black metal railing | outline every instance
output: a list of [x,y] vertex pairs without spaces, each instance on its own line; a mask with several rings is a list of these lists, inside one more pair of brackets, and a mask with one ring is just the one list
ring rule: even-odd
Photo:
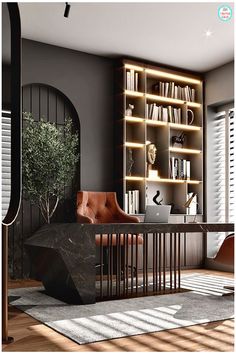
[[[131,234],[100,234],[96,237],[99,239],[99,271],[96,277],[96,288],[97,300],[101,300],[137,296],[150,295],[164,293],[171,293],[181,291],[180,264],[181,237],[180,233],[155,233]],[[169,261],[169,265],[166,264],[166,257]],[[169,247],[165,247],[168,239]],[[152,249],[150,251],[149,242]]]

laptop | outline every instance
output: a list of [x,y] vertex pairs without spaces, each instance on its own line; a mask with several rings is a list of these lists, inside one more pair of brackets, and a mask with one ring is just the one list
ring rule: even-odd
[[149,223],[168,223],[171,207],[170,205],[147,205],[144,221],[144,222]]

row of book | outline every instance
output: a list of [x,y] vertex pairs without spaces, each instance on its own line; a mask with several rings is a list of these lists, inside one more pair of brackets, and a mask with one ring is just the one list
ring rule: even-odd
[[182,123],[182,118],[181,120],[182,115],[181,108],[175,108],[171,106],[163,107],[162,105],[157,107],[156,103],[152,103],[154,104],[146,104],[146,115],[149,119],[162,121],[176,123]]
[[126,71],[126,89],[129,90],[134,91],[138,91],[138,85],[139,77],[139,73],[134,71],[133,69]]
[[190,161],[184,159],[173,157],[171,157],[170,160],[170,178],[174,179],[189,180],[190,178]]
[[154,93],[161,96],[179,99],[186,101],[194,102],[195,100],[195,89],[188,86],[188,85],[183,87],[175,85],[175,83],[173,82],[159,82],[154,85],[153,86],[153,93]]
[[129,214],[138,214],[139,212],[139,190],[130,190],[132,191],[127,191],[127,193],[125,193],[125,206],[124,211]]

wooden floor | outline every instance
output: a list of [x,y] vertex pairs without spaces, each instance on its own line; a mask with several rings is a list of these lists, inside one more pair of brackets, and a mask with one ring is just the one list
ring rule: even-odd
[[[234,352],[234,320],[227,320],[214,322],[182,328],[140,335],[118,339],[109,340],[85,345],[79,345],[49,328],[22,312],[13,307],[9,307],[9,335],[14,337],[15,341],[8,345],[3,345],[3,351],[32,352],[36,351],[43,352],[51,352],[56,351],[60,352],[67,351],[85,352],[89,351],[92,352],[101,351],[105,352],[128,351],[138,352],[147,351],[161,351],[165,352],[186,351],[213,351]],[[37,286],[37,282],[27,281],[14,281],[9,284],[11,288],[31,286]],[[233,277],[232,273],[220,272],[194,269],[195,272]],[[182,271],[185,273],[193,271]]]

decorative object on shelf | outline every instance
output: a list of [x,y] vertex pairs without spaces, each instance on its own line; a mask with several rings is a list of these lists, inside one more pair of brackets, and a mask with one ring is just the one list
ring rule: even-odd
[[77,151],[78,147],[78,133],[72,133],[72,123],[71,119],[67,119],[64,128],[57,128],[54,124],[41,120],[37,122],[33,120],[31,113],[24,113],[24,121],[25,127],[23,132],[22,157],[23,190],[26,197],[33,204],[37,205],[45,221],[49,224],[52,217],[58,205],[58,203],[63,196],[65,186],[70,183],[74,175],[79,156]]
[[67,18],[69,17],[69,14],[71,5],[67,2],[65,3],[66,7],[65,5],[64,17]]
[[132,169],[134,162],[133,156],[133,152],[132,149],[128,148],[130,149],[127,149],[127,176],[131,176],[132,174]]
[[194,119],[194,112],[190,109],[188,107],[187,103],[185,102],[183,106],[182,115],[183,113],[182,123],[187,125],[191,125],[193,123]]
[[154,165],[156,158],[156,153],[157,149],[155,144],[153,143],[151,143],[147,145],[147,158],[148,164],[153,165]]
[[149,169],[148,173],[148,177],[151,178],[159,178],[158,174],[158,170],[153,170]]
[[125,115],[128,116],[132,116],[132,112],[134,109],[134,105],[130,104],[129,103],[127,110],[126,108]]
[[184,205],[187,209],[187,214],[190,215],[194,215],[194,219],[193,219],[192,223],[196,223],[197,222],[196,219],[198,208],[197,197],[197,193],[193,192],[194,193],[188,193],[188,198],[185,204]]
[[187,135],[183,133],[185,132],[180,132],[182,133],[178,136],[172,136],[171,140],[172,142],[172,146],[181,145],[181,148],[183,148],[185,137]]
[[155,164],[156,158],[156,153],[157,149],[155,144],[153,143],[149,143],[147,146],[147,151],[146,149],[147,157],[147,174],[149,177],[149,171],[152,170],[153,165]]
[[160,201],[157,201],[157,199],[160,195],[160,191],[158,189],[156,193],[156,194],[153,198],[153,202],[157,205],[161,205],[161,202],[163,201],[163,197]]

